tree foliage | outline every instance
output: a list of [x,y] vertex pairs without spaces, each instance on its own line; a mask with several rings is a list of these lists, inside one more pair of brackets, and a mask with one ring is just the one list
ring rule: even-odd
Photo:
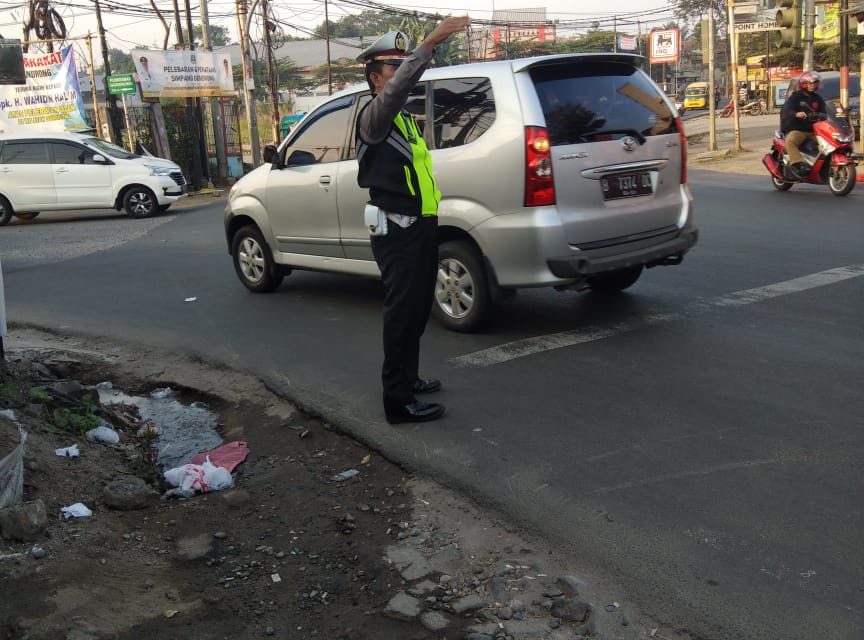
[[[210,42],[210,46],[215,47],[227,46],[230,42],[229,32],[226,27],[216,24],[208,24],[208,33]],[[193,33],[195,41],[199,44],[203,42],[203,28],[199,25],[193,25]]]

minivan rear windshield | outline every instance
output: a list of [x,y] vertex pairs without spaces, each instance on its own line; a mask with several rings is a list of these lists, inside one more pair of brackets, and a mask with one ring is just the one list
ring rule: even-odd
[[530,71],[545,117],[551,145],[563,145],[615,139],[635,134],[646,137],[678,132],[674,114],[667,105],[664,94],[640,71],[631,65],[617,62],[593,62],[585,64],[552,64],[534,67]]

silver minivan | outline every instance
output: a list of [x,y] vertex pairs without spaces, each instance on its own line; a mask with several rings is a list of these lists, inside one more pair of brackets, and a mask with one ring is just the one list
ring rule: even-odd
[[[405,106],[415,117],[432,152],[436,174],[443,197],[439,210],[439,266],[433,313],[450,330],[473,331],[489,319],[496,300],[522,287],[545,287],[612,292],[634,285],[645,267],[679,264],[699,236],[692,219],[692,198],[686,183],[686,137],[673,103],[641,69],[642,57],[624,54],[600,53],[556,55],[428,69]],[[248,289],[258,292],[273,291],[293,268],[379,276],[362,214],[369,193],[358,186],[354,128],[358,111],[370,98],[368,86],[355,86],[336,94],[303,118],[280,146],[276,162],[257,168],[231,187],[225,215],[226,238],[238,277]]]

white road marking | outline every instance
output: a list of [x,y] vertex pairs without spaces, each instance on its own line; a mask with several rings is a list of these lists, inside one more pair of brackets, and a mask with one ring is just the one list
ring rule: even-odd
[[460,368],[483,367],[503,363],[514,359],[552,350],[600,340],[631,331],[638,328],[664,321],[681,319],[689,312],[707,310],[714,307],[730,307],[741,306],[832,284],[864,275],[864,263],[831,269],[765,286],[739,291],[707,301],[696,302],[686,308],[685,312],[651,315],[605,327],[598,327],[569,331],[523,339],[499,345],[450,359],[449,364]]

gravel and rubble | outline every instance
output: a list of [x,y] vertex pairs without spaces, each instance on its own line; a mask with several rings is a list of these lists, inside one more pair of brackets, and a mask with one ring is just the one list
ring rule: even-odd
[[[577,564],[510,523],[428,480],[408,476],[398,466],[271,393],[250,377],[194,360],[123,345],[92,346],[85,341],[22,330],[7,338],[6,369],[0,382],[0,409],[11,409],[16,419],[0,416],[0,459],[18,443],[17,421],[28,432],[24,478],[24,504],[0,514],[0,640],[97,639],[244,639],[258,638],[539,640],[689,638],[667,626],[654,624],[621,596],[612,597],[579,574]],[[90,409],[91,414],[111,422],[122,438],[115,445],[96,444],[46,412],[81,407],[94,384],[110,379],[116,388],[143,393],[170,386],[184,403],[204,403],[218,413],[221,438],[246,440],[252,453],[234,472],[234,488],[187,498],[169,498],[151,454],[152,439],[130,408]],[[80,501],[93,512],[89,518],[62,518],[60,508]],[[54,450],[75,443],[79,457],[59,457]],[[337,479],[347,469],[358,473]]]

